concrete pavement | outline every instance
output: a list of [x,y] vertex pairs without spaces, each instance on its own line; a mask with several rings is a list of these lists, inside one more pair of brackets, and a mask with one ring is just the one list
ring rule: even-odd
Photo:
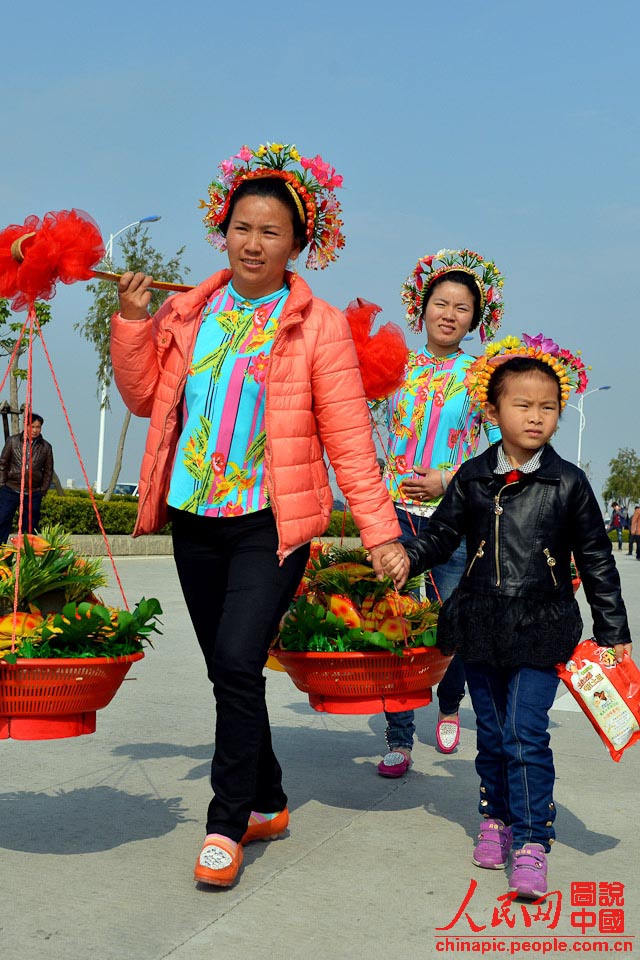
[[[41,742],[2,741],[4,791],[0,793],[0,859],[5,890],[0,928],[0,955],[5,960],[203,960],[232,957],[241,960],[326,960],[418,960],[467,952],[503,955],[496,945],[500,938],[512,953],[530,950],[529,940],[550,943],[546,956],[566,956],[559,943],[614,943],[595,928],[575,926],[578,907],[570,904],[571,884],[625,883],[624,932],[615,941],[640,942],[640,832],[637,813],[640,746],[636,745],[615,765],[588,723],[561,687],[552,715],[552,736],[557,772],[558,840],[550,857],[550,889],[562,892],[560,914],[527,922],[521,906],[511,906],[510,920],[500,919],[507,887],[504,871],[480,871],[469,862],[477,826],[477,780],[474,769],[474,717],[467,697],[461,710],[462,738],[458,752],[446,757],[435,752],[435,706],[417,713],[418,738],[412,772],[399,782],[381,779],[375,769],[383,747],[384,717],[316,714],[286,675],[269,671],[269,701],[276,749],[284,769],[292,816],[290,834],[275,843],[249,845],[239,883],[228,891],[195,887],[191,873],[203,836],[213,726],[211,696],[170,557],[119,558],[117,565],[131,603],[143,595],[160,597],[164,610],[163,635],[141,663],[136,664],[111,705],[99,713],[96,734],[73,739]],[[640,563],[629,557],[616,551],[634,634],[640,629]],[[450,925],[474,882],[478,883],[454,927],[436,935],[435,928]]]

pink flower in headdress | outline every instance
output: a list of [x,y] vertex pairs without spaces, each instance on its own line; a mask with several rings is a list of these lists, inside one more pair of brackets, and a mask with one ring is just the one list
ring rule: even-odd
[[221,161],[220,168],[225,176],[226,177],[233,175],[235,167],[233,159],[229,159]]
[[245,162],[250,161],[253,155],[251,150],[245,145],[243,145],[239,152],[233,157],[239,159]]
[[330,166],[319,154],[312,158],[301,157],[300,161],[302,168],[310,170],[320,185],[331,189],[341,187],[343,182],[343,176],[335,174],[335,168]]
[[543,336],[542,332],[535,337],[531,337],[526,334],[523,334],[523,341],[527,347],[531,347],[535,349],[539,349],[544,353],[548,353],[552,355],[558,355],[559,346],[551,339]]

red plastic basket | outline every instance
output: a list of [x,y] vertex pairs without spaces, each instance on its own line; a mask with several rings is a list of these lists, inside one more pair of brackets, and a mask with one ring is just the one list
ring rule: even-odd
[[16,664],[0,664],[0,739],[37,740],[71,737],[95,732],[96,726],[96,712],[110,703],[133,663],[145,657],[143,651],[125,656],[113,658],[18,659]]
[[298,689],[308,694],[310,705],[319,712],[347,714],[372,714],[387,710],[393,712],[421,707],[431,702],[431,687],[439,682],[443,677],[451,658],[442,654],[435,646],[406,649],[401,657],[388,651],[355,653],[351,652],[337,653],[295,652],[275,649],[271,652],[282,665]]

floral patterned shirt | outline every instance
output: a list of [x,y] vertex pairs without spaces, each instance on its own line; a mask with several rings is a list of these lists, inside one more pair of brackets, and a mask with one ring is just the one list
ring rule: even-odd
[[265,442],[265,383],[270,351],[289,290],[286,286],[260,299],[246,300],[237,295],[231,282],[215,292],[204,307],[184,393],[183,408],[183,427],[177,448],[168,497],[169,506],[200,515],[215,517],[237,516],[265,508],[268,504],[263,465]]
[[[414,464],[427,468],[454,470],[463,462],[475,455],[479,442],[482,417],[464,384],[466,370],[476,358],[459,350],[447,357],[436,357],[425,348],[424,352],[410,353],[405,382],[387,401],[387,424],[389,436],[385,482],[393,500],[409,507],[424,508],[431,513],[443,495],[428,502],[410,500],[400,494],[399,487],[404,477],[412,473]],[[501,438],[499,428],[484,421],[485,432],[491,444]]]

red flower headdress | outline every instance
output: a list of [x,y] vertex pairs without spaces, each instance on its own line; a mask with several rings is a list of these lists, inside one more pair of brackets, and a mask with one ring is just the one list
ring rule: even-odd
[[[301,157],[294,144],[268,143],[254,151],[245,146],[233,157],[220,163],[218,177],[209,185],[209,201],[200,200],[200,206],[208,209],[203,219],[208,231],[208,240],[219,250],[226,250],[226,238],[219,228],[227,216],[231,198],[238,187],[247,180],[265,177],[277,177],[284,180],[296,205],[310,247],[305,266],[311,269],[323,269],[338,257],[338,251],[344,247],[345,239],[342,232],[341,207],[334,190],[342,186],[343,178],[318,155],[313,158]],[[291,167],[298,163],[302,169]]]
[[453,270],[463,271],[472,276],[476,283],[480,293],[481,318],[479,328],[481,342],[493,339],[500,325],[503,314],[502,290],[504,279],[493,261],[484,260],[482,256],[476,252],[465,249],[459,251],[444,249],[433,255],[426,255],[418,260],[416,266],[401,288],[401,297],[406,306],[406,319],[411,329],[418,334],[423,329],[423,313],[425,296],[431,284],[439,277]]
[[561,390],[561,409],[565,408],[572,387],[579,394],[585,392],[588,382],[587,369],[579,355],[573,355],[569,350],[560,348],[554,341],[540,333],[535,338],[523,333],[522,342],[516,336],[508,336],[487,346],[484,356],[478,358],[468,369],[464,381],[476,404],[483,405],[487,402],[487,396],[490,379],[497,368],[506,361],[515,357],[531,358],[539,360],[549,365],[558,378]]

